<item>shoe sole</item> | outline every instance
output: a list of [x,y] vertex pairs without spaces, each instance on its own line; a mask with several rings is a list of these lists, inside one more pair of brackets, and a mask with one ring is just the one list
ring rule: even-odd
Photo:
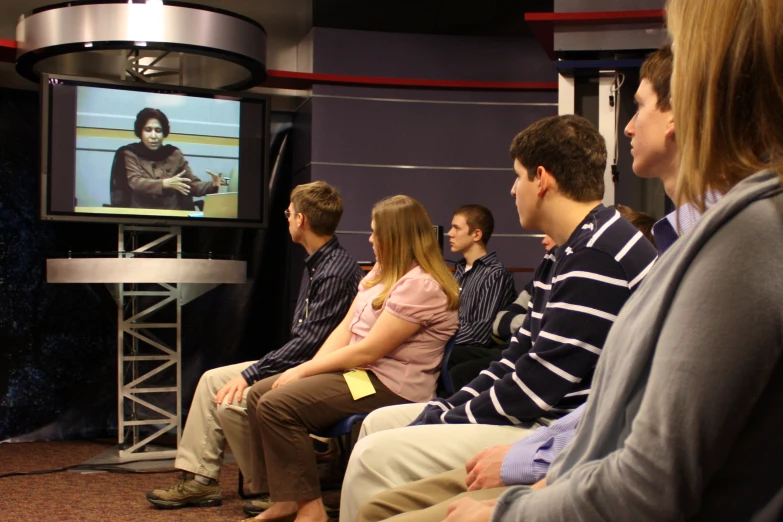
[[160,509],[175,509],[189,507],[216,507],[222,505],[222,499],[209,499],[195,502],[168,501],[160,499],[154,499],[147,497],[147,500],[156,507]]
[[257,516],[267,510],[269,508],[262,508],[264,509],[258,508],[248,508],[247,506],[243,506],[243,512],[247,515],[251,517],[253,517]]

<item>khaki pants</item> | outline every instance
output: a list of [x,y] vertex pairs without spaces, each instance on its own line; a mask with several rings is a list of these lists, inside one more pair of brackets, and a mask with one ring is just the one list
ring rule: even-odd
[[496,500],[508,489],[504,487],[468,492],[465,484],[466,474],[465,468],[461,468],[386,491],[373,498],[361,507],[355,522],[374,522],[391,519],[395,522],[440,522],[446,518],[446,511],[451,504],[462,498],[468,497],[477,500]]
[[214,403],[217,392],[229,381],[237,376],[254,362],[246,362],[209,370],[202,375],[193,398],[186,425],[183,431],[174,464],[176,468],[205,476],[214,479],[218,479],[227,439],[243,475],[248,476],[252,469],[250,457],[249,428],[246,411],[246,398],[249,386],[240,402],[229,405],[225,401],[219,407]]
[[511,444],[524,437],[539,425],[534,423],[527,427],[466,424],[444,424],[407,427],[427,405],[421,403],[382,408],[369,415],[363,424],[359,440],[352,453],[343,484],[340,511],[340,522],[353,522],[363,504],[384,491],[449,471],[464,467],[469,459],[489,446]]
[[341,371],[308,377],[273,390],[271,385],[279,378],[275,376],[257,382],[248,393],[248,419],[250,424],[253,471],[251,476],[254,492],[269,492],[273,501],[290,501],[313,500],[321,496],[315,452],[309,434],[329,427],[353,414],[365,414],[383,406],[408,402],[393,393],[369,371],[369,377],[376,390],[375,394],[354,401]]

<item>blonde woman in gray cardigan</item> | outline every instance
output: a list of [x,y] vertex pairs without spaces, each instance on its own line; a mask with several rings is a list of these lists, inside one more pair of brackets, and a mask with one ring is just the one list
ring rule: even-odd
[[[535,492],[512,487],[494,506],[467,499],[451,505],[446,521],[592,521],[615,520],[652,521],[745,521],[771,500],[781,486],[783,414],[783,230],[783,74],[783,4],[778,0],[670,0],[667,5],[668,27],[673,37],[674,63],[672,94],[681,167],[676,190],[678,203],[702,204],[711,189],[726,196],[704,213],[702,219],[662,257],[620,313],[603,348],[587,408],[572,445],[561,453],[547,475],[548,486]],[[727,306],[726,296],[740,296]]]

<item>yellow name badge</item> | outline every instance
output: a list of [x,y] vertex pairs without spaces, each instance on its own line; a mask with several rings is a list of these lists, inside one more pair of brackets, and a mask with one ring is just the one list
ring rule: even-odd
[[352,369],[344,373],[343,376],[348,386],[354,401],[376,393],[376,391],[366,371],[362,369]]

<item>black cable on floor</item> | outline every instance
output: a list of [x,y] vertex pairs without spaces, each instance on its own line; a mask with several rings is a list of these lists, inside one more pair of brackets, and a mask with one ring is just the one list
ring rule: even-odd
[[[0,474],[0,479],[9,477],[39,475],[55,473],[67,471],[102,472],[125,474],[160,474],[180,472],[182,470],[174,469],[149,471],[145,470],[137,470],[124,468],[119,465],[105,464],[107,465],[91,465],[80,464],[47,470],[29,471],[22,471]],[[171,460],[169,459],[160,459],[144,460],[143,459],[123,462],[122,465],[140,462],[154,462],[158,460]]]

